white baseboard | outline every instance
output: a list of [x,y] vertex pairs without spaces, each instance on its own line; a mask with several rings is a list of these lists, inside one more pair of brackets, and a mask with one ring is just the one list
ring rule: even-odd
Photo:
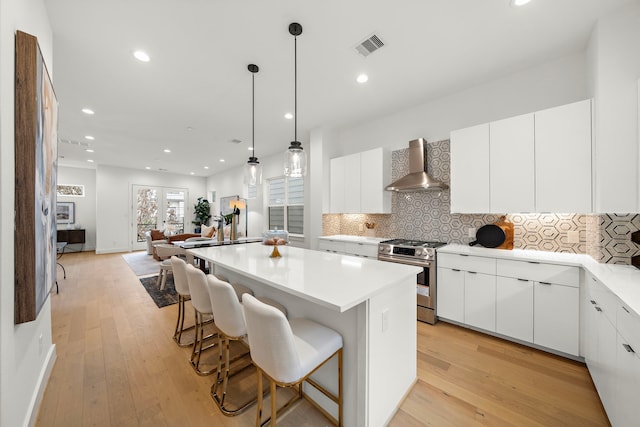
[[129,252],[132,250],[131,249],[127,247],[128,248],[120,248],[100,249],[96,249],[96,254],[101,254],[120,253]]
[[24,423],[24,427],[33,427],[35,424],[41,403],[54,365],[57,358],[56,345],[52,344],[47,355],[45,364],[43,366],[38,379],[37,386],[34,391],[29,407],[28,413]]

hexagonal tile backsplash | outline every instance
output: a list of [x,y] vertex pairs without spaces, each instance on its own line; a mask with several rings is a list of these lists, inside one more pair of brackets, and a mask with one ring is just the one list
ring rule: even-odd
[[[514,223],[514,247],[520,249],[575,253],[587,253],[600,262],[624,264],[630,264],[631,256],[640,254],[638,246],[630,240],[630,234],[640,228],[640,215],[526,214],[507,214],[507,219]],[[392,194],[392,215],[351,215],[323,214],[323,235],[343,234],[352,235],[363,235],[359,228],[365,222],[377,224],[373,230],[375,236],[382,237],[427,240],[466,244],[476,239],[468,236],[469,228],[477,228],[497,221],[501,215],[485,214],[474,215],[464,214],[451,214],[450,209],[450,194],[448,190],[438,194],[433,192]],[[450,183],[449,156],[449,139],[428,144],[428,170],[432,177]],[[392,152],[392,181],[408,173],[408,148]],[[578,231],[580,243],[569,243],[567,236],[568,231]]]

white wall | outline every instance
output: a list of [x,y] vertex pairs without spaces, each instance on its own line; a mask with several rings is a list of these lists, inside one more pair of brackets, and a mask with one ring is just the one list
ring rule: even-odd
[[[14,126],[14,77],[15,31],[20,30],[36,36],[50,73],[53,69],[52,34],[43,0],[0,0],[0,172],[0,257],[0,426],[23,426],[33,422],[34,412],[55,360],[55,347],[52,343],[51,330],[51,297],[46,301],[37,320],[14,326]],[[51,77],[55,88],[55,77]]]
[[586,74],[586,59],[584,54],[575,54],[486,83],[419,106],[351,126],[337,129],[337,137],[328,148],[330,158],[341,156],[382,146],[395,150],[408,147],[408,141],[422,136],[430,141],[448,140],[450,131],[474,125],[556,106],[588,98]]
[[132,224],[135,219],[132,214],[132,185],[145,185],[178,188],[187,188],[189,193],[189,200],[186,205],[185,220],[185,232],[191,231],[194,205],[198,197],[207,197],[204,177],[198,177],[106,166],[98,166],[96,173],[97,212],[96,219],[96,253],[125,252],[131,250],[134,234],[132,230]]
[[588,50],[590,67],[589,82],[590,93],[595,99],[595,178],[596,211],[601,212],[638,212],[640,208],[638,173],[638,80],[640,73],[640,1],[636,1],[610,15],[600,19],[590,41]]
[[[95,250],[96,246],[96,206],[97,202],[96,189],[96,170],[87,168],[70,167],[58,166],[58,184],[71,184],[84,185],[85,189],[85,197],[80,197],[58,196],[56,201],[71,202],[75,203],[75,223],[71,226],[81,226],[85,231],[85,238],[86,242],[81,249],[87,251]],[[71,250],[81,250],[80,245],[72,245]],[[65,225],[58,225],[58,228],[65,228]]]

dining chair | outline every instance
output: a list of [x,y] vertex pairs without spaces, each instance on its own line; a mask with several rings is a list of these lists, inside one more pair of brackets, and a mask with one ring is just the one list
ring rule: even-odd
[[173,272],[174,281],[176,292],[178,296],[178,316],[173,338],[176,343],[181,347],[188,346],[193,344],[193,340],[186,343],[182,343],[182,334],[187,331],[195,329],[195,324],[185,328],[184,325],[186,302],[191,299],[189,287],[186,270],[187,264],[184,260],[174,255],[170,259]]

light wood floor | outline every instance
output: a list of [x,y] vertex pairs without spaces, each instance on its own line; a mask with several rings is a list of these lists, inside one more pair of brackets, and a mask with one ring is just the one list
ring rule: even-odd
[[[67,269],[67,279],[63,280],[59,271],[60,294],[52,294],[52,329],[58,357],[39,412],[36,426],[253,426],[255,414],[254,408],[239,417],[229,418],[220,413],[208,394],[214,376],[200,377],[188,365],[189,348],[178,348],[171,338],[177,313],[177,305],[158,309],[120,255],[95,255],[91,253],[65,254],[61,261]],[[605,426],[609,425],[585,365],[441,322],[434,326],[418,323],[418,381],[389,425],[395,427],[428,426]],[[326,420],[305,402],[277,424],[285,426],[326,426]]]

